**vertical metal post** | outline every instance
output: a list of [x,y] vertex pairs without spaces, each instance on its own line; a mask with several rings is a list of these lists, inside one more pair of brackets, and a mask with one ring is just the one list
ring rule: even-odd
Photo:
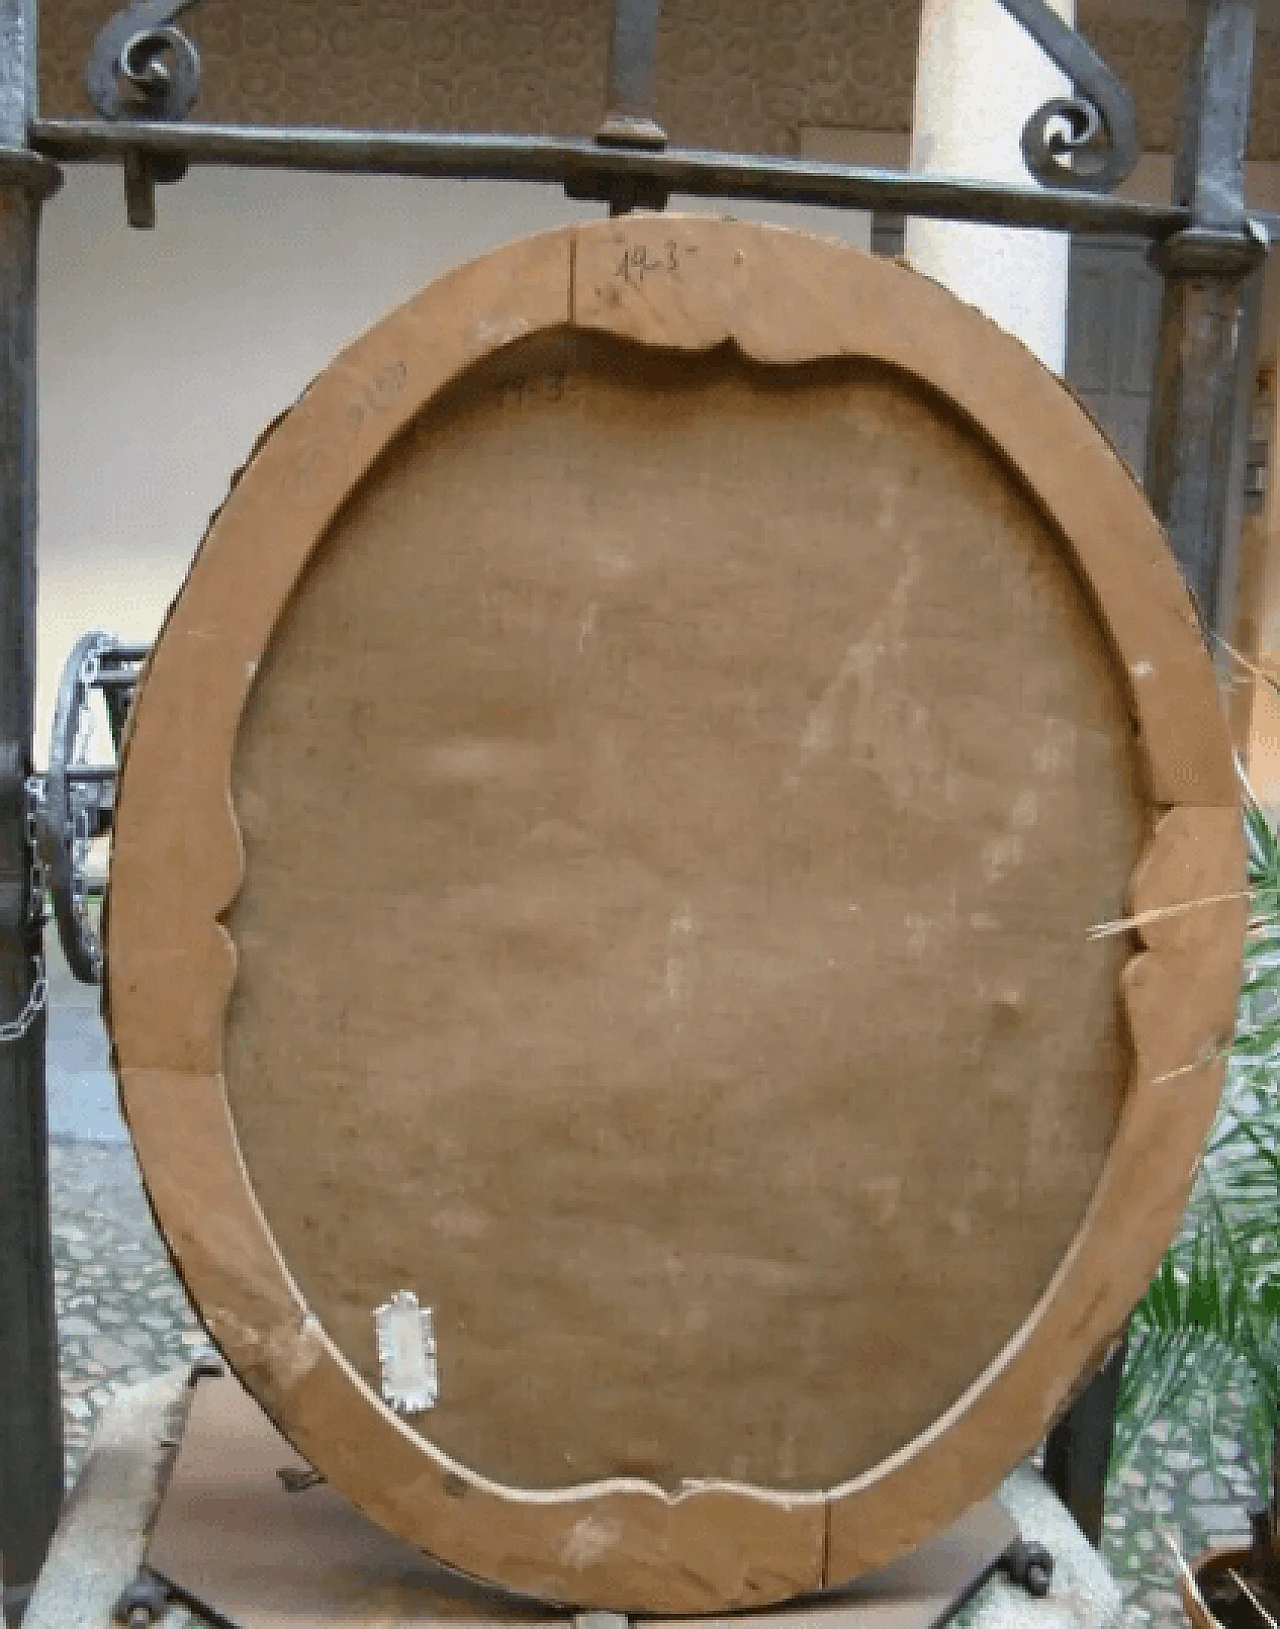
[[614,0],[608,69],[607,114],[594,139],[605,145],[660,148],[666,145],[665,131],[655,122],[657,34],[662,0]]
[[1114,1437],[1116,1408],[1127,1349],[1123,1342],[1068,1410],[1046,1440],[1043,1473],[1090,1542],[1096,1547],[1101,1544],[1107,1474]]
[[63,1465],[49,1213],[44,1070],[44,1017],[38,992],[40,953],[26,807],[33,719],[35,610],[36,408],[35,340],[36,254],[41,203],[58,179],[53,166],[28,150],[26,133],[35,91],[35,0],[0,0],[0,1026],[0,1175],[0,1536],[6,1621],[16,1622],[47,1549],[62,1498]]
[[1231,593],[1223,570],[1228,542],[1240,367],[1247,365],[1244,281],[1265,257],[1265,245],[1249,226],[1244,209],[1244,157],[1250,103],[1255,29],[1255,0],[1190,0],[1191,50],[1174,174],[1174,202],[1192,208],[1193,225],[1158,245],[1151,258],[1165,281],[1149,441],[1147,490],[1207,628],[1227,633]]
[[[1192,209],[1192,225],[1155,246],[1151,259],[1165,280],[1149,432],[1146,488],[1207,630],[1230,637],[1235,553],[1232,525],[1240,509],[1232,483],[1244,480],[1239,442],[1244,369],[1251,363],[1254,314],[1248,277],[1265,259],[1266,246],[1247,221],[1244,203],[1244,161],[1253,73],[1255,0],[1189,0],[1190,48],[1174,173],[1174,203]],[[1116,1402],[1123,1355],[1110,1361],[1054,1429],[1046,1444],[1045,1475],[1092,1542],[1099,1543]]]
[[[666,133],[655,120],[657,43],[662,0],[613,0],[608,75],[606,116],[593,140],[603,146],[659,150],[666,146]],[[620,178],[609,188],[609,212],[613,217],[640,208],[659,210],[665,208],[670,188],[662,183],[634,178]],[[568,196],[580,195],[567,183]]]

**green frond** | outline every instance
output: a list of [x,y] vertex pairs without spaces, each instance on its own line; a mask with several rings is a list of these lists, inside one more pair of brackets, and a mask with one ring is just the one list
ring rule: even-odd
[[1207,1463],[1213,1463],[1218,1402],[1230,1391],[1243,1397],[1245,1441],[1259,1475],[1265,1478],[1280,1412],[1280,839],[1246,781],[1243,790],[1251,906],[1237,1031],[1230,1050],[1223,1103],[1206,1146],[1184,1224],[1131,1320],[1128,1354],[1119,1396],[1114,1466],[1122,1465],[1155,1419],[1188,1413],[1192,1402],[1199,1406],[1199,1425],[1193,1434]]

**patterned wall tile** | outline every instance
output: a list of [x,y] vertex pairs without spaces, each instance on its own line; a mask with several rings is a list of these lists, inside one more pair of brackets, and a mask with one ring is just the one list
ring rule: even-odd
[[[197,115],[211,120],[590,134],[602,116],[609,27],[608,0],[272,0],[208,0],[189,23],[205,59],[205,90]],[[795,153],[802,123],[898,131],[909,129],[919,10],[915,0],[666,0],[661,29],[659,114],[676,142],[738,150]],[[1146,150],[1171,150],[1187,40],[1182,24],[1108,19],[1091,24],[1086,31],[1136,97]],[[116,7],[114,0],[42,0],[41,89],[45,113],[71,115],[88,113],[80,76],[94,32]],[[1260,34],[1251,157],[1280,159],[1280,32]]]

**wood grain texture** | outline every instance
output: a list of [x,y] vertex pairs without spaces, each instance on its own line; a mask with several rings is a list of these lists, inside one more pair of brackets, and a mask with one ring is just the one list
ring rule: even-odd
[[[994,1488],[1123,1321],[1175,1224],[1215,1102],[1238,970],[1242,901],[1179,915],[1100,944],[1084,938],[1093,922],[1241,887],[1244,862],[1226,736],[1186,598],[1146,505],[1084,414],[1015,342],[920,278],[821,241],[729,222],[635,218],[516,244],[439,283],[345,352],[262,444],[214,525],[150,666],[121,775],[109,917],[109,1003],[125,1102],[158,1214],[214,1335],[277,1423],[334,1484],[392,1530],[473,1574],[574,1604],[692,1613],[766,1604],[883,1564]],[[441,1317],[443,1403],[414,1430],[378,1401],[368,1334],[377,1297],[413,1285]]]

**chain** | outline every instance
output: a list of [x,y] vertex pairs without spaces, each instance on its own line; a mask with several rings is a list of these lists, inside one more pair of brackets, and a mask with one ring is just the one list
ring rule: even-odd
[[32,956],[33,984],[23,1009],[15,1019],[0,1024],[0,1044],[7,1044],[19,1041],[29,1032],[36,1019],[47,1004],[48,986],[42,952]]
[[72,810],[71,879],[71,904],[79,935],[96,974],[100,976],[102,958],[98,936],[90,915],[87,870],[89,842],[89,809],[82,804]]
[[40,817],[44,804],[44,781],[41,775],[32,775],[25,781],[25,829],[30,861],[30,917],[32,928],[42,927],[46,919],[45,900],[48,883],[48,871],[41,854],[40,833]]
[[[45,777],[33,774],[25,781],[25,833],[30,865],[27,927],[37,945],[31,957],[32,984],[21,1012],[11,1020],[0,1024],[0,1045],[21,1041],[48,1003],[48,984],[42,941],[49,876],[41,848],[41,819],[46,799]],[[52,839],[68,845],[70,865],[70,904],[79,938],[93,967],[100,975],[102,959],[99,939],[90,914],[87,866],[96,803],[90,788],[78,786],[72,775],[67,775],[67,828]],[[88,698],[100,675],[102,655],[116,644],[113,637],[105,634],[86,651],[75,679],[74,704],[77,710],[66,768],[71,769],[86,762],[95,724]]]
[[[86,800],[92,794],[68,781],[69,816],[71,907],[78,935],[96,975],[100,978],[102,962],[101,948],[89,909],[87,868],[90,837],[90,810]],[[89,695],[99,676],[102,655],[116,645],[113,636],[105,635],[85,653],[77,680],[77,700],[79,708],[68,768],[86,762],[94,727],[93,715],[88,702]]]
[[[30,858],[28,926],[35,935],[41,933],[45,920],[45,897],[47,885],[47,870],[40,853],[39,840],[39,814],[43,804],[44,789],[41,776],[30,776],[25,783],[25,837]],[[33,974],[32,986],[22,1010],[14,1019],[0,1024],[0,1044],[16,1043],[27,1034],[47,1003],[48,985],[42,949],[37,949],[31,959]]]

